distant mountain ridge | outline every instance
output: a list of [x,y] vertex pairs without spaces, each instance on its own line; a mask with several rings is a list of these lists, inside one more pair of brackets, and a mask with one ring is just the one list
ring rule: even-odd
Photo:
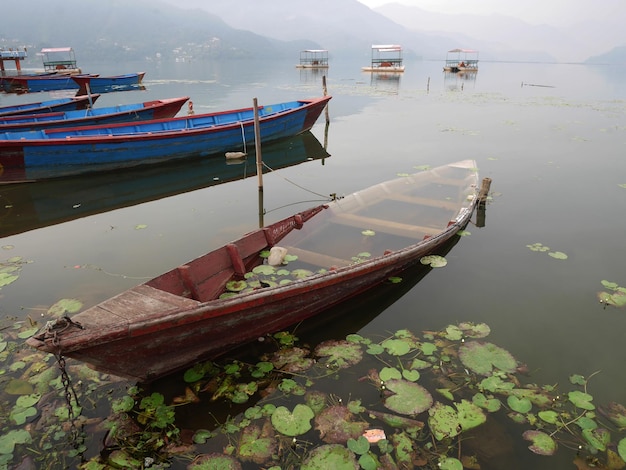
[[[110,58],[142,59],[147,57],[188,55],[195,58],[296,58],[300,50],[307,48],[324,48],[329,50],[332,57],[361,57],[368,60],[372,43],[398,43],[403,45],[406,57],[443,60],[447,50],[457,47],[479,48],[481,60],[543,61],[583,61],[591,55],[598,55],[622,45],[618,39],[621,29],[607,31],[602,40],[581,33],[582,29],[563,30],[548,26],[534,26],[506,16],[438,15],[412,7],[390,4],[372,10],[356,0],[254,0],[105,0],[98,1],[70,0],[22,0],[3,4],[3,20],[0,26],[0,46],[28,46],[38,51],[41,47],[70,46],[75,48],[82,64],[86,57],[101,57],[104,52]],[[590,22],[585,27],[594,32],[598,29]]]

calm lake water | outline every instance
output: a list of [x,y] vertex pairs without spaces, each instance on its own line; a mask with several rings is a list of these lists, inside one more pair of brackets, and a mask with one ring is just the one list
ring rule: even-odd
[[[402,77],[379,77],[359,71],[366,59],[352,63],[332,63],[327,73],[330,124],[326,130],[323,115],[311,132],[316,139],[307,146],[316,159],[264,175],[264,203],[266,224],[309,206],[331,193],[346,194],[424,165],[435,166],[467,158],[476,159],[481,177],[491,177],[493,198],[486,210],[486,227],[468,226],[470,232],[446,255],[448,266],[433,270],[392,305],[379,308],[369,304],[359,313],[318,334],[339,339],[352,332],[381,337],[404,327],[412,331],[437,330],[461,321],[486,322],[491,328],[490,341],[507,349],[530,368],[530,382],[568,386],[571,374],[594,375],[588,387],[596,402],[626,402],[625,348],[626,310],[601,307],[597,297],[604,279],[626,287],[626,85],[623,67],[552,64],[481,63],[480,73],[470,76],[444,75],[439,62],[408,62]],[[79,180],[20,187],[0,187],[1,260],[17,256],[33,262],[22,267],[18,281],[0,289],[0,314],[8,319],[33,317],[62,298],[77,298],[88,307],[237,237],[259,225],[257,178],[217,184],[218,169],[195,162],[190,175],[182,168],[92,179],[86,184]],[[295,63],[151,63],[82,64],[84,71],[107,74],[146,70],[145,90],[103,95],[98,106],[190,95],[197,113],[251,105],[255,96],[261,105],[322,94],[322,72],[295,69]],[[524,448],[514,458],[521,468],[571,468],[571,459],[560,463],[538,459]],[[0,95],[0,106],[49,98],[47,93],[17,96]],[[538,242],[568,257],[557,259],[527,247]],[[165,197],[143,203],[155,190]],[[98,214],[101,206],[113,209]]]

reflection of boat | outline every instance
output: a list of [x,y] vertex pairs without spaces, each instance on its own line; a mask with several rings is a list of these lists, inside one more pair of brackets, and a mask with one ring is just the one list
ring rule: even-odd
[[328,50],[314,50],[310,49],[308,50],[304,50],[300,52],[300,61],[298,65],[295,66],[298,68],[329,68],[328,57]]
[[177,98],[152,101],[108,107],[62,112],[0,117],[0,132],[7,132],[54,128],[114,123],[119,122],[131,122],[155,119],[172,118],[178,113],[183,104],[187,101],[188,97]]
[[446,58],[446,62],[443,70],[446,72],[460,73],[467,72],[478,72],[478,51],[470,49],[462,49],[458,48],[448,51]]
[[[118,124],[51,129],[40,131],[0,133],[0,161],[6,177],[0,181],[34,180],[125,168],[132,166],[196,157],[207,156],[237,150],[255,141],[255,110],[251,108],[126,124]],[[331,97],[325,96],[320,98],[288,102],[258,107],[259,136],[262,144],[295,135],[310,129],[315,123]]]
[[[112,210],[130,206],[190,191],[257,175],[253,153],[239,164],[231,164],[222,159],[198,159],[93,175],[88,178],[77,177],[14,185],[0,185],[0,238]],[[262,148],[263,162],[274,170],[313,160],[324,159],[330,156],[310,131],[297,136],[268,144]]]
[[79,85],[78,95],[93,93],[104,93],[118,91],[125,91],[138,89],[141,85],[145,72],[140,72],[114,76],[72,76],[73,80]]
[[100,94],[94,94],[89,97],[87,96],[61,98],[45,101],[0,107],[0,116],[10,116],[26,114],[33,114],[86,109],[99,98]]
[[371,65],[368,67],[362,67],[362,71],[373,72],[394,72],[392,73],[404,72],[404,68],[402,54],[402,46],[398,45],[371,45]]
[[[417,263],[426,255],[434,254],[467,224],[479,200],[475,162],[467,160],[376,185],[336,201],[301,212],[293,216],[252,232],[237,240],[118,295],[69,319],[65,317],[48,323],[44,329],[27,341],[29,345],[44,351],[75,358],[103,371],[147,381],[180,368],[205,357],[216,357],[237,346],[311,317],[364,292]],[[286,251],[292,258],[288,265],[275,268],[266,261],[263,253],[272,248]]]

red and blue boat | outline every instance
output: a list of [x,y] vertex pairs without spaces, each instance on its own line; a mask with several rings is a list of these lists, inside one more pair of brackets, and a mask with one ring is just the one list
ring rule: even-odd
[[73,167],[77,173],[113,170],[133,166],[243,151],[255,142],[255,125],[258,120],[258,135],[261,144],[293,136],[311,129],[330,100],[331,96],[287,102],[270,105],[238,109],[213,113],[129,123],[51,129],[23,132],[0,132],[0,166],[6,170],[19,168],[48,169]]
[[0,132],[11,132],[66,127],[72,127],[115,123],[122,122],[132,122],[157,119],[173,118],[190,97],[175,98],[158,100],[99,108],[88,108],[84,110],[21,115],[0,117]]
[[77,75],[71,77],[79,86],[78,95],[92,93],[103,93],[119,91],[126,91],[141,88],[142,82],[145,72],[136,72],[127,74],[112,76],[99,76]]
[[100,94],[93,94],[89,96],[81,96],[61,98],[43,101],[0,107],[0,116],[13,116],[29,114],[30,115],[35,114],[85,109],[91,107],[94,102],[99,98]]
[[[67,90],[79,90],[79,85],[73,78],[79,76],[65,73],[29,75],[22,75],[9,77],[5,77],[4,82],[4,88],[6,92],[13,93],[28,93]],[[98,75],[90,74],[82,74],[80,76],[91,77],[95,77]]]

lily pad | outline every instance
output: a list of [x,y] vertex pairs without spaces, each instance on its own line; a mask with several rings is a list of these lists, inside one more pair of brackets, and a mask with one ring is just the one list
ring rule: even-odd
[[333,444],[346,443],[350,438],[357,439],[365,432],[369,425],[367,422],[357,420],[355,415],[345,406],[338,405],[325,408],[315,419],[315,428],[319,431],[321,439],[326,443]]
[[622,459],[622,460],[626,461],[626,438],[624,438],[620,440],[618,444],[618,451],[619,455]]
[[539,418],[545,422],[551,424],[556,424],[558,421],[559,414],[556,412],[552,410],[543,410],[545,411],[540,411],[538,414]]
[[528,430],[523,433],[523,439],[533,442],[529,447],[529,449],[536,454],[549,456],[555,454],[557,447],[556,442],[547,434],[543,432],[534,430]]
[[514,411],[522,414],[530,412],[532,408],[532,403],[528,398],[524,397],[519,398],[519,397],[512,395],[507,397],[507,402],[508,406]]
[[432,405],[433,401],[433,397],[425,388],[418,384],[400,379],[393,379],[385,383],[387,390],[394,394],[387,397],[384,401],[384,405],[389,409],[398,413],[408,415],[416,415],[429,409]]
[[360,362],[363,356],[363,352],[360,345],[346,340],[334,341],[336,340],[330,340],[322,343],[316,347],[315,354],[320,357],[326,358],[326,364],[332,367],[343,368],[348,368]]
[[435,438],[440,441],[449,437],[454,437],[458,435],[460,431],[458,419],[458,415],[455,409],[448,405],[442,404],[444,403],[436,402],[433,407],[429,409],[429,416],[428,423],[431,431]]
[[483,338],[489,335],[491,330],[489,326],[485,323],[481,323],[475,324],[471,322],[461,322],[458,326],[463,332],[465,336],[472,338]]
[[580,391],[573,391],[568,393],[568,397],[569,401],[573,403],[576,407],[587,410],[594,410],[595,406],[592,402],[593,396],[584,392]]
[[517,365],[517,361],[509,352],[502,348],[491,343],[484,343],[475,341],[471,341],[465,343],[459,347],[459,357],[464,366],[478,374],[487,376],[492,374],[494,369],[509,373],[515,372]]
[[292,276],[297,279],[304,279],[313,275],[314,274],[312,271],[305,269],[296,269],[291,272]]
[[385,348],[389,354],[396,356],[401,356],[407,354],[411,349],[410,344],[406,341],[399,339],[386,339],[380,344]]
[[235,458],[224,454],[214,453],[212,454],[202,454],[198,456],[188,465],[187,470],[241,470],[242,466]]
[[292,412],[284,406],[277,407],[271,417],[272,424],[277,431],[287,436],[297,436],[308,432],[311,428],[311,421],[314,417],[314,413],[309,406],[302,404],[297,404]]
[[354,453],[342,445],[336,444],[327,444],[314,449],[304,461],[301,466],[301,470],[323,470],[327,469],[340,470],[358,470],[360,466],[356,460]]
[[444,257],[437,255],[428,255],[430,256],[425,256],[420,259],[420,263],[424,265],[429,265],[433,268],[437,268],[446,266],[447,265],[447,261]]
[[16,444],[28,444],[32,442],[32,439],[30,434],[27,430],[23,429],[14,429],[0,436],[0,455],[12,454]]
[[234,280],[226,283],[226,288],[228,291],[235,292],[239,292],[247,288],[248,287],[248,283],[246,281],[242,280]]
[[450,457],[443,457],[439,462],[439,469],[444,470],[463,470],[463,464],[458,459]]
[[610,402],[607,406],[602,408],[600,411],[616,426],[621,429],[626,429],[626,407],[618,403],[614,402]]
[[259,465],[263,464],[269,461],[276,450],[278,443],[274,436],[274,431],[267,420],[262,428],[256,425],[250,425],[243,429],[238,447],[238,454],[241,459],[245,461],[251,461]]
[[608,430],[601,428],[594,429],[583,429],[582,434],[586,441],[594,448],[602,452],[606,451],[607,446],[611,440],[610,434]]
[[83,307],[83,303],[79,300],[75,299],[61,299],[51,306],[48,310],[48,314],[53,316],[58,317],[62,316],[67,313],[76,313]]
[[563,260],[568,258],[568,257],[565,253],[558,251],[556,252],[549,252],[548,255],[556,259],[560,259]]
[[482,393],[478,393],[472,397],[472,402],[478,406],[490,412],[494,412],[498,411],[501,407],[501,403],[499,399],[493,397],[489,398]]

